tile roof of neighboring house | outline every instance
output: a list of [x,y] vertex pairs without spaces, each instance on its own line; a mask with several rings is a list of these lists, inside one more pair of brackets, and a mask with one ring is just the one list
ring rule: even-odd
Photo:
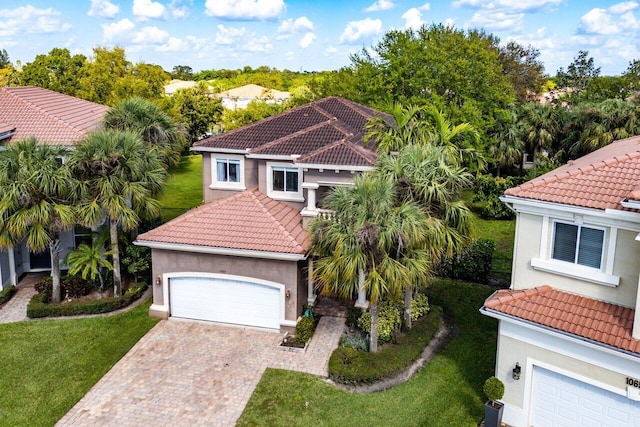
[[170,81],[167,85],[164,86],[164,90],[166,95],[172,95],[177,91],[181,89],[190,89],[197,86],[198,82],[194,81],[186,81],[175,79]]
[[340,97],[329,97],[284,112],[249,125],[199,141],[193,145],[197,151],[198,147],[222,149],[247,150],[249,154],[299,156],[294,162],[308,164],[360,166],[372,166],[375,159],[375,150],[363,144],[364,126],[372,117],[383,117],[388,123],[393,124],[391,116]]
[[519,186],[506,190],[505,195],[590,208],[601,209],[624,209],[620,202],[626,198],[634,200],[640,200],[640,135],[614,142],[606,146]]
[[640,354],[640,341],[632,338],[632,331],[635,311],[632,309],[557,290],[546,285],[540,287],[523,290],[499,290],[485,301],[483,310],[491,310],[541,325],[629,352]]
[[197,207],[157,228],[138,236],[138,241],[200,246],[232,249],[299,254],[306,254],[308,234],[302,227],[302,218],[299,211],[282,202],[276,201],[254,189],[249,190]]
[[84,135],[98,126],[109,107],[37,87],[26,86],[24,87],[6,87],[0,88],[0,121],[9,128],[16,128],[11,140],[20,140],[35,136],[40,143],[60,145],[72,145],[81,140]]
[[248,84],[243,86],[225,91],[216,95],[219,97],[240,98],[249,99],[272,98],[275,99],[288,99],[290,95],[289,92],[270,89],[254,84]]

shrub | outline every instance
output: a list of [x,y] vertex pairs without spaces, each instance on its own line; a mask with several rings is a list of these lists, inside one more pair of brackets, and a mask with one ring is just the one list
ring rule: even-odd
[[363,314],[363,310],[360,308],[353,306],[347,307],[346,321],[345,323],[347,327],[354,328],[358,327],[358,320],[361,316]]
[[396,343],[384,345],[377,353],[362,352],[350,347],[338,347],[332,354],[329,361],[329,374],[331,379],[337,382],[348,384],[361,384],[372,383],[396,375],[412,364],[421,354],[440,326],[442,319],[442,310],[438,307],[433,307],[430,313],[416,321],[412,329],[405,334],[399,336]]
[[296,340],[301,343],[307,343],[311,338],[315,330],[316,324],[315,318],[310,316],[303,316],[298,321],[296,325],[296,330],[295,334],[296,336]]
[[[389,303],[388,301],[383,301],[378,304],[378,342],[382,343],[391,341],[394,331],[401,326],[401,317],[402,309],[396,304]],[[363,313],[358,320],[358,326],[367,333],[370,333],[371,329],[371,314],[369,310],[368,312]]]
[[1,305],[9,301],[17,291],[16,287],[12,285],[11,285],[4,287],[0,292],[0,305]]
[[483,391],[489,400],[494,401],[498,401],[503,397],[505,389],[503,382],[494,376],[488,378],[485,382],[483,387]]
[[351,348],[359,351],[366,352],[369,350],[369,345],[368,340],[364,337],[359,336],[355,335],[349,335],[341,337],[339,346],[346,348]]
[[416,321],[416,320],[424,315],[429,312],[430,308],[428,301],[427,295],[421,293],[417,293],[413,299],[411,303],[411,317],[412,321]]
[[450,258],[442,258],[435,274],[441,277],[447,277],[453,279],[460,279],[485,284],[489,283],[493,261],[493,256],[495,249],[495,241],[488,239],[478,239],[471,243],[465,251]]
[[106,298],[90,301],[85,301],[56,304],[49,304],[46,293],[35,294],[27,306],[27,316],[30,318],[53,317],[71,316],[87,314],[97,314],[111,312],[123,308],[127,306],[140,297],[147,287],[146,282],[141,282],[137,285],[127,290],[123,296],[115,298]]
[[[65,276],[61,278],[61,297],[77,298],[79,297],[88,295],[95,287],[94,282],[83,279],[79,277],[71,276]],[[34,286],[35,290],[40,294],[45,294],[46,296],[44,302],[48,302],[51,300],[52,290],[52,278],[48,276],[38,281]]]
[[481,210],[481,215],[486,218],[491,219],[512,219],[516,215],[503,203],[498,199],[506,190],[522,183],[522,178],[509,176],[505,178],[501,177],[495,177],[488,174],[477,177],[473,200],[475,202],[485,202],[485,206]]

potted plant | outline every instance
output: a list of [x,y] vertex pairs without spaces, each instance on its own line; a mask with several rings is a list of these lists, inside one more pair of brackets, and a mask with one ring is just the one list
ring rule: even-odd
[[489,400],[485,404],[485,427],[500,427],[501,423],[504,406],[504,404],[497,401],[503,398],[505,388],[503,382],[494,376],[492,376],[486,380],[483,388],[483,392]]

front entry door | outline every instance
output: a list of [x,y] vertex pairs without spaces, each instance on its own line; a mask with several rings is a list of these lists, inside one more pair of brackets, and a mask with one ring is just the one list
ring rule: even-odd
[[30,270],[39,269],[51,269],[51,255],[48,249],[42,252],[36,253],[30,252]]

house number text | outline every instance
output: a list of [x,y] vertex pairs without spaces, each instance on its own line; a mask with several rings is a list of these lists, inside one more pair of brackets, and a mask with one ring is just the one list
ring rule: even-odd
[[629,377],[628,376],[626,382],[628,386],[631,386],[636,388],[640,388],[640,380]]

